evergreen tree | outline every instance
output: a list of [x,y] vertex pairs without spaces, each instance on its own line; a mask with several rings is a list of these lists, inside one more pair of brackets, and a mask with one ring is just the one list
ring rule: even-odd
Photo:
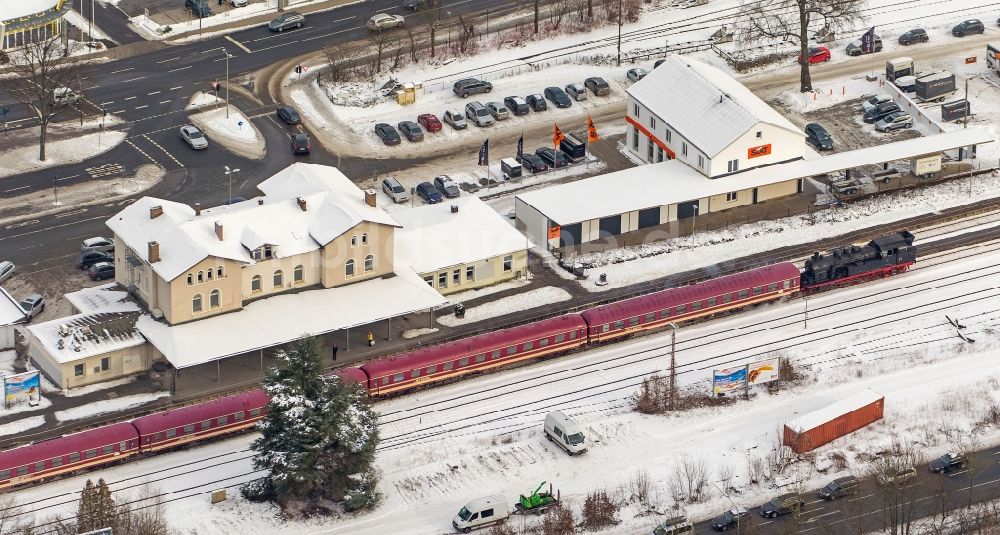
[[94,531],[95,517],[94,513],[96,496],[95,487],[92,481],[88,478],[82,491],[78,507],[77,520],[77,526],[80,532]]
[[296,501],[315,507],[321,499],[341,502],[344,510],[354,510],[374,505],[379,497],[377,490],[378,478],[373,466],[375,450],[378,442],[377,416],[371,408],[367,396],[359,384],[342,384],[338,377],[323,375],[323,362],[318,340],[310,337],[293,343],[290,349],[275,355],[280,367],[272,370],[264,381],[264,387],[270,398],[267,415],[258,425],[261,435],[251,446],[256,452],[254,463],[256,469],[269,471],[268,475],[244,486],[241,491],[247,499],[275,501],[284,506]]
[[101,478],[96,485],[88,479],[82,492],[78,507],[77,530],[81,532],[91,531],[110,527],[114,528],[117,526],[118,514],[117,505],[106,482]]

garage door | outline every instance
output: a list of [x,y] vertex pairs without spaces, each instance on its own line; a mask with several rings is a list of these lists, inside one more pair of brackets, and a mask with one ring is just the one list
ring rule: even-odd
[[650,227],[660,224],[660,208],[658,207],[639,210],[638,225],[639,229]]
[[582,242],[581,238],[582,232],[582,224],[580,223],[561,226],[560,231],[560,247],[578,245]]
[[693,217],[696,213],[699,202],[696,199],[695,201],[683,202],[677,204],[677,217],[681,219]]
[[599,228],[600,237],[615,236],[621,233],[621,215],[617,215],[600,219]]

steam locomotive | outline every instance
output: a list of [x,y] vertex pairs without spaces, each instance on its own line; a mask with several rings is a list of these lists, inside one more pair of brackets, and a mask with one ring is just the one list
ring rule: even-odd
[[913,245],[914,237],[912,233],[905,231],[875,239],[864,246],[853,245],[833,250],[826,254],[816,253],[806,261],[801,272],[800,285],[804,291],[821,290],[826,288],[851,284],[882,277],[907,270],[916,260],[917,247]]

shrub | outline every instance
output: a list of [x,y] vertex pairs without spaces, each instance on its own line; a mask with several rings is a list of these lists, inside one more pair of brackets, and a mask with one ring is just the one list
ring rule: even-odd
[[617,506],[610,498],[604,490],[591,493],[586,497],[583,508],[583,526],[590,528],[602,528],[614,525],[618,522],[615,517],[617,512]]

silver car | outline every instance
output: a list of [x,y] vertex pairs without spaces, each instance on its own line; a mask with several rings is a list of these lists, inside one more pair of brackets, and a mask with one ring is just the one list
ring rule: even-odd
[[8,261],[0,262],[0,284],[11,278],[14,274],[15,270],[15,266],[12,262]]
[[494,119],[498,121],[509,119],[510,115],[510,112],[504,104],[499,102],[488,102],[485,106]]
[[876,122],[875,125],[876,130],[883,132],[887,132],[898,129],[906,129],[911,128],[913,123],[912,118],[907,112],[897,111],[886,116]]
[[629,81],[636,82],[640,80],[645,77],[649,73],[645,68],[636,68],[628,69],[626,74]]
[[25,315],[27,321],[29,321],[39,314],[44,310],[45,305],[43,296],[37,293],[33,293],[21,301],[20,305]]
[[386,177],[382,183],[382,190],[396,203],[403,203],[409,201],[409,195],[405,189],[395,177]]
[[493,125],[495,121],[489,110],[478,101],[469,102],[465,107],[465,115],[468,120],[480,127],[484,127]]
[[588,91],[584,84],[578,83],[573,83],[565,86],[564,91],[572,98],[577,101],[587,100],[588,96]]
[[182,138],[192,149],[199,150],[205,149],[208,147],[208,143],[207,139],[201,131],[196,127],[192,125],[185,125],[180,128],[180,134]]
[[97,251],[107,253],[114,251],[114,243],[112,240],[102,237],[94,237],[83,240],[80,248],[81,252],[92,251]]
[[468,124],[462,113],[456,109],[449,109],[444,112],[443,119],[444,122],[451,125],[454,129],[459,130],[467,128]]

